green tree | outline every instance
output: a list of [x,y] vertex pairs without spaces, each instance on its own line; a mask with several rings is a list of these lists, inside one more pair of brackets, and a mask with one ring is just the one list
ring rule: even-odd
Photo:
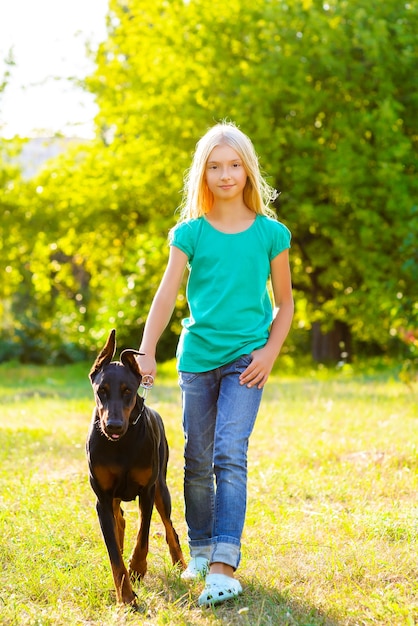
[[21,186],[20,171],[13,163],[16,152],[15,142],[0,139],[0,265],[2,269],[2,279],[0,283],[0,312],[2,331],[2,339],[0,343],[0,361],[13,355],[12,342],[12,331],[14,324],[13,300],[14,294],[23,280],[22,275],[21,254],[26,244],[22,240],[21,225],[24,218],[24,211],[19,202],[19,190]]
[[[14,305],[16,292],[20,289],[23,282],[24,267],[21,261],[21,256],[27,248],[26,240],[22,235],[22,224],[25,220],[25,207],[21,200],[22,181],[20,168],[17,161],[22,145],[22,141],[0,138],[0,266],[2,270],[2,279],[0,283],[0,317],[2,330],[0,344],[0,361],[15,356],[17,348],[14,335],[15,319]],[[0,82],[0,114],[1,112],[1,101],[6,89],[15,63],[11,52],[5,59]],[[0,130],[2,126],[0,121]]]
[[141,207],[144,214],[154,214],[156,187],[162,198],[162,211],[172,211],[173,190],[179,185],[178,171],[187,167],[194,141],[211,123],[222,118],[232,118],[254,139],[263,165],[282,194],[278,213],[294,233],[293,273],[298,305],[297,323],[313,331],[316,358],[336,357],[352,339],[386,346],[390,332],[396,332],[397,319],[393,312],[393,300],[407,298],[413,286],[404,270],[404,260],[397,253],[414,226],[409,217],[416,188],[416,121],[415,36],[417,24],[416,4],[359,0],[330,4],[306,0],[289,3],[240,0],[228,3],[200,0],[145,3],[140,0],[111,2],[109,37],[98,53],[98,69],[89,85],[97,94],[100,110],[98,125],[133,172],[147,173]]
[[[254,140],[262,166],[281,194],[276,208],[280,219],[293,230],[292,269],[297,302],[296,331],[286,346],[312,335],[312,351],[316,359],[338,358],[342,352],[373,346],[385,349],[416,325],[415,291],[417,267],[416,250],[417,222],[413,199],[416,195],[417,87],[415,78],[417,15],[416,2],[362,0],[323,3],[316,0],[232,0],[227,3],[216,0],[110,0],[107,38],[97,53],[97,69],[85,84],[97,97],[100,111],[97,117],[98,141],[59,158],[19,195],[22,227],[5,231],[4,249],[17,241],[16,260],[3,288],[13,292],[13,274],[24,285],[14,297],[16,321],[53,346],[56,359],[93,349],[114,324],[122,343],[136,343],[167,259],[167,232],[176,220],[184,172],[189,165],[195,142],[216,120],[232,119]],[[185,302],[182,295],[163,349],[164,356],[171,356]]]

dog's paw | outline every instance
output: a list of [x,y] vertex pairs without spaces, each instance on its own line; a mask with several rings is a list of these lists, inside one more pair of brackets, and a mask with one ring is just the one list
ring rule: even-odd
[[147,564],[146,562],[138,563],[132,563],[132,561],[129,565],[129,574],[131,581],[139,583],[141,580],[145,575],[147,571]]

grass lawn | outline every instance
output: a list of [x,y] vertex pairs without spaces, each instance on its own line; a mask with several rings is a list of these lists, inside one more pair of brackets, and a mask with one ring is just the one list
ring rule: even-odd
[[[416,393],[398,380],[393,370],[322,370],[295,375],[276,373],[269,381],[249,450],[249,498],[241,564],[237,574],[245,590],[241,598],[214,609],[200,609],[196,602],[202,583],[185,584],[171,564],[158,515],[154,514],[150,537],[149,572],[137,589],[141,611],[132,613],[116,605],[109,562],[96,515],[94,495],[88,484],[84,448],[93,402],[87,376],[89,366],[39,367],[12,365],[0,365],[0,553],[2,577],[0,587],[0,624],[22,626],[190,625],[294,626],[380,625],[391,626],[418,624],[418,474],[418,419]],[[173,503],[173,521],[188,557],[182,495],[182,438],[179,393],[172,365],[163,366],[155,387],[147,399],[163,415],[171,452],[168,477]],[[126,550],[133,546],[137,517],[136,503],[125,504],[127,524]]]

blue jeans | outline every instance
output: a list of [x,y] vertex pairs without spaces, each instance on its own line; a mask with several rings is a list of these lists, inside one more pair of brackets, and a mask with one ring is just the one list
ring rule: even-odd
[[239,376],[251,362],[251,355],[246,355],[233,362],[211,371],[200,373],[179,372],[179,382],[182,392],[185,445],[184,493],[186,518],[191,557],[204,556],[211,562],[221,562],[237,568],[240,560],[241,537],[245,520],[247,496],[247,454],[249,438],[253,429],[263,392],[255,387],[249,388],[239,383]]

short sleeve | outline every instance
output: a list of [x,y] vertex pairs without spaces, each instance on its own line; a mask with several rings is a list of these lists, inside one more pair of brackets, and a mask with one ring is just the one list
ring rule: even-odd
[[271,249],[271,255],[270,260],[274,259],[278,254],[291,247],[291,232],[285,225],[280,222],[273,222],[273,239]]
[[194,240],[193,232],[193,228],[189,222],[184,222],[179,224],[172,229],[169,234],[169,245],[176,247],[186,254],[189,260],[190,261],[193,256],[194,248],[193,240]]

